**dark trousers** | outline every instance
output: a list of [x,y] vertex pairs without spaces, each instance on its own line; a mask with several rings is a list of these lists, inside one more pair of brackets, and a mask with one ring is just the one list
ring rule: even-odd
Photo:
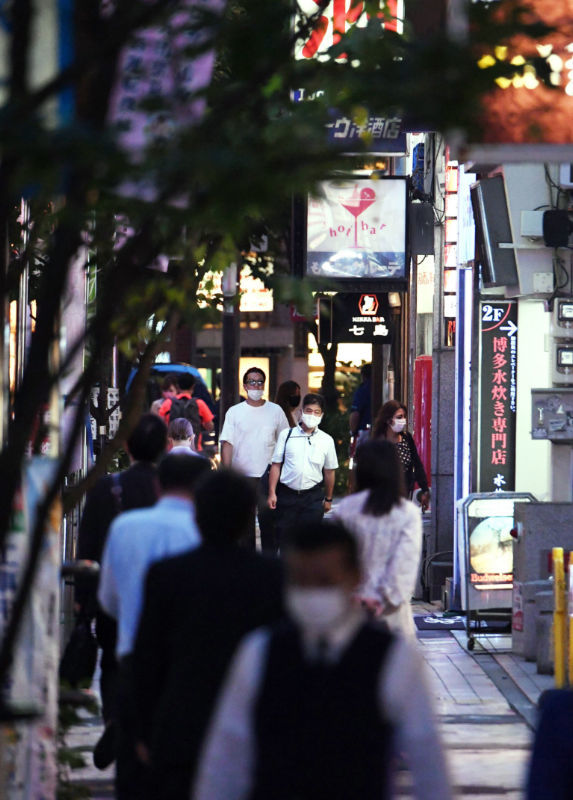
[[166,766],[152,767],[150,771],[150,778],[147,793],[144,800],[189,800],[191,790],[192,774],[191,766],[178,766],[170,765]]
[[256,517],[258,517],[261,542],[261,547],[264,552],[276,554],[278,550],[278,546],[275,531],[275,511],[268,508],[267,503],[267,494],[265,491],[260,478],[250,477],[248,479],[256,493],[257,499],[256,515],[254,511],[250,522],[247,534],[241,541],[242,544],[252,550],[256,550]]
[[279,482],[277,489],[277,503],[275,523],[275,529],[279,548],[281,547],[288,532],[292,527],[321,521],[324,514],[324,487],[322,483],[307,491],[297,492],[290,489],[285,485]]
[[116,718],[118,672],[119,668],[115,653],[117,634],[117,625],[114,619],[98,608],[96,615],[96,635],[101,652],[100,667],[100,690],[102,702],[102,716],[106,724]]
[[568,689],[546,691],[540,699],[539,707],[540,715],[530,765],[526,794],[527,800],[570,800],[573,796],[573,691]]
[[148,769],[137,757],[135,751],[136,736],[135,729],[135,713],[131,656],[125,656],[119,663],[117,690],[118,713],[117,718],[118,725],[117,740],[116,775],[116,800],[141,800],[146,797],[148,784]]

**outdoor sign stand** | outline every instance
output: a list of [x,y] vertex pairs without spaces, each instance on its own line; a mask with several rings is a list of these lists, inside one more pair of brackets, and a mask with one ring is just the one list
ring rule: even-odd
[[513,539],[510,532],[514,526],[513,515],[515,502],[533,502],[536,498],[529,493],[509,492],[472,493],[457,503],[458,524],[458,558],[461,568],[462,590],[462,607],[465,613],[467,644],[468,650],[473,651],[477,638],[501,632],[495,623],[511,624],[513,577]]

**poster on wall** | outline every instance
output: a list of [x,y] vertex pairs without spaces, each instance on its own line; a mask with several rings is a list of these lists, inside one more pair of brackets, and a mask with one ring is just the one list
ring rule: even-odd
[[479,440],[477,482],[479,492],[492,492],[513,491],[515,487],[515,453],[517,382],[516,378],[517,362],[517,303],[513,301],[497,301],[489,300],[480,302],[479,422]]
[[325,181],[320,184],[320,195],[308,199],[307,226],[306,273],[310,277],[329,277],[337,280],[354,279],[406,279],[406,181],[402,178],[381,178],[377,180],[355,178],[350,180],[335,180]]

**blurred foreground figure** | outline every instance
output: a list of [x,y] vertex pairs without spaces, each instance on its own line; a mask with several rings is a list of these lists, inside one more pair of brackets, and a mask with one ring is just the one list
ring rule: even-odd
[[246,639],[233,662],[207,740],[195,788],[195,800],[380,800],[389,798],[392,756],[398,752],[405,757],[414,777],[414,797],[425,800],[449,800],[451,794],[425,680],[424,665],[415,645],[390,633],[386,627],[367,620],[363,610],[353,603],[352,596],[361,579],[356,541],[340,524],[321,523],[300,528],[292,534],[285,552],[287,575],[286,605],[291,618],[270,629],[257,630]]
[[247,530],[255,508],[256,493],[247,479],[224,469],[210,475],[195,491],[195,515],[203,543],[192,552],[152,565],[148,575],[143,613],[134,651],[133,668],[140,757],[150,765],[151,775],[146,796],[158,800],[188,800],[193,772],[209,719],[230,661],[241,638],[260,625],[272,623],[282,615],[282,567],[278,560],[267,558],[239,546],[238,542]]
[[536,733],[529,771],[526,800],[571,800],[573,796],[573,693],[570,689],[549,690],[542,695],[539,705],[540,717]]

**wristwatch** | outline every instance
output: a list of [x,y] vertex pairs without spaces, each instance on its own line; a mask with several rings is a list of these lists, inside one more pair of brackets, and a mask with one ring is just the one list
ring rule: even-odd
[[331,503],[333,498],[329,498],[325,497],[324,500],[324,502],[328,502]]

